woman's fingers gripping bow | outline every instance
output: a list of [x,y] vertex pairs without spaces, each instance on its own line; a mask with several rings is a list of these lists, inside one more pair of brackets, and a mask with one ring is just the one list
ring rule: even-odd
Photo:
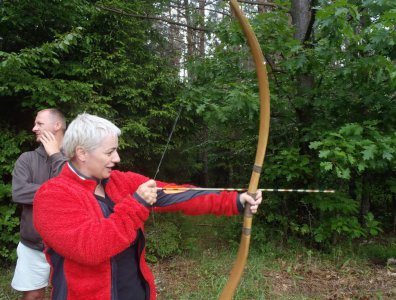
[[156,183],[155,181],[151,179],[144,183],[139,186],[136,192],[144,201],[150,205],[152,205],[156,203],[157,199],[157,194]]
[[247,192],[240,195],[240,200],[243,205],[245,205],[246,202],[250,204],[251,205],[250,209],[252,214],[254,214],[257,212],[258,208],[262,201],[262,192],[259,190],[256,191],[255,198],[254,198],[250,195]]

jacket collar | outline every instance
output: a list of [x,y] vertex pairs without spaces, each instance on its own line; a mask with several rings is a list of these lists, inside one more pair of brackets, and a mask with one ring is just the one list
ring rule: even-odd
[[39,155],[43,157],[48,158],[48,156],[43,145],[40,142],[40,146],[35,149],[35,150]]
[[[43,145],[43,144],[40,143],[39,147],[38,147],[33,151],[36,151],[39,155],[48,159],[49,157]],[[61,147],[60,151],[63,155],[63,150]]]
[[110,178],[102,179],[102,180],[92,177],[88,177],[79,172],[77,168],[74,167],[70,161],[69,161],[64,168],[63,167],[62,173],[68,177],[78,181],[81,184],[86,187],[90,190],[94,191],[97,185],[101,184],[105,187],[108,182]]

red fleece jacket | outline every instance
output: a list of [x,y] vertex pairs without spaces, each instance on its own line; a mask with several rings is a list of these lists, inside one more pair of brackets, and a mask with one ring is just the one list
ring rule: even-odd
[[[39,189],[35,196],[34,205],[34,225],[48,247],[53,249],[64,258],[64,274],[66,279],[68,300],[105,299],[111,299],[111,271],[110,258],[126,249],[136,238],[137,229],[144,229],[144,223],[149,214],[149,210],[139,203],[134,194],[139,186],[150,179],[137,173],[113,171],[108,182],[105,187],[105,192],[115,203],[114,212],[106,219],[94,195],[97,181],[83,178],[76,174],[67,163],[59,176],[48,181]],[[162,207],[153,209],[157,211],[181,211],[187,214],[194,215],[202,214],[231,215],[239,214],[235,192],[227,193],[223,192],[219,194],[194,194],[191,199],[180,201],[171,201],[173,196],[167,195],[166,200],[170,204],[162,203]],[[150,288],[150,300],[154,300],[156,296],[153,276],[145,260],[145,248],[140,259],[140,269]],[[162,182],[157,182],[158,187],[166,185]]]

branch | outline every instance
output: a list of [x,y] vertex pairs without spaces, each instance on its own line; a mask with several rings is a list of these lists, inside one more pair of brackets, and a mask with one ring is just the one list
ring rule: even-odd
[[118,14],[122,15],[136,18],[145,19],[155,20],[171,24],[189,28],[194,30],[206,32],[212,32],[210,29],[192,26],[187,24],[174,21],[168,19],[155,16],[144,15],[140,15],[129,13],[117,8],[107,7],[99,5],[96,5],[97,8],[108,11]]
[[265,2],[260,2],[245,0],[237,0],[238,2],[243,3],[254,5],[264,6],[273,7],[281,7],[278,5],[273,3]]
[[[227,16],[231,16],[230,14],[223,11],[221,11],[214,9],[206,8],[205,6],[204,10],[207,11],[215,12],[215,13]],[[180,10],[180,6],[170,4],[169,7],[174,9],[178,12],[180,13],[181,11],[181,13],[185,18],[185,13],[184,13]],[[193,7],[192,9],[194,10],[198,10],[200,8]],[[206,4],[208,4],[207,2]]]

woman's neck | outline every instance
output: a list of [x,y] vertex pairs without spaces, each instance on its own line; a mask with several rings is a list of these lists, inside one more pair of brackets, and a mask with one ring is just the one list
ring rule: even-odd
[[95,190],[94,194],[101,197],[105,197],[105,193],[104,188],[102,184],[98,184],[95,189]]

